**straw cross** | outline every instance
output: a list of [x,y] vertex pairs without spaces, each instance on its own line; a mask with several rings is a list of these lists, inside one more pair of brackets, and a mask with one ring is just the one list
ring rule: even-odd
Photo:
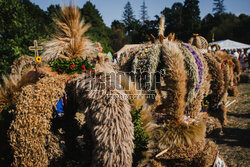
[[29,49],[30,50],[35,52],[35,55],[36,57],[39,56],[38,51],[44,49],[42,47],[37,45],[37,40],[34,40],[34,46],[30,46]]

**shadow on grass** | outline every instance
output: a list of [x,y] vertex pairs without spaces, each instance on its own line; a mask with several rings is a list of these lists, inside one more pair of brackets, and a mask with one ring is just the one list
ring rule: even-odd
[[209,136],[211,137],[215,140],[217,144],[225,144],[229,146],[239,146],[247,148],[250,148],[250,129],[246,129],[232,128],[223,128],[223,135],[219,136]]
[[[226,114],[229,116],[233,116],[239,118],[246,118],[250,119],[250,113],[245,114],[231,113]],[[249,133],[249,135],[250,135],[250,134]]]

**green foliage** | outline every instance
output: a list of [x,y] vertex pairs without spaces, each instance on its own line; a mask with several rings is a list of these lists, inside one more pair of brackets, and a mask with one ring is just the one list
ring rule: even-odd
[[200,17],[199,0],[184,0],[184,4],[177,2],[179,3],[174,3],[171,8],[166,8],[160,13],[164,14],[165,18],[167,18],[166,21],[166,34],[173,33],[175,33],[177,38],[187,42],[190,37],[191,37],[193,33],[199,33],[201,25]]
[[87,1],[84,5],[81,11],[82,16],[86,22],[86,23],[90,23],[91,25],[90,29],[87,32],[87,33],[92,41],[100,42],[103,48],[103,51],[107,53],[109,51],[113,52],[113,50],[111,47],[111,40],[109,36],[109,35],[111,32],[111,30],[105,25],[101,16],[99,12],[95,7],[90,1]]
[[127,43],[128,43],[128,38],[125,33],[125,25],[117,20],[114,20],[112,23],[111,28],[112,32],[111,30],[110,38],[112,39],[111,42],[111,47],[112,47],[114,51],[118,51],[120,49]]
[[131,3],[128,1],[125,6],[124,9],[123,16],[122,14],[123,20],[124,25],[125,23],[126,28],[126,32],[128,32],[129,33],[132,29],[133,31],[134,22],[136,21],[133,9],[132,8]]
[[176,36],[181,37],[182,35],[182,31],[184,28],[184,23],[183,25],[184,20],[183,15],[183,4],[181,3],[174,3],[171,8],[165,8],[162,12],[163,15],[167,18],[166,20],[166,24],[167,28],[165,34],[166,32],[166,35],[170,33],[176,33]]
[[32,4],[29,0],[7,0],[3,1],[0,1],[0,47],[0,74],[10,72],[10,67],[15,59],[23,55],[33,55],[33,53],[28,50],[29,46],[33,45],[33,41],[36,40],[40,41],[47,38],[50,32],[50,27],[46,26],[50,24],[51,20],[47,17],[46,13],[42,10],[36,5]]
[[68,73],[66,74],[80,73],[88,71],[92,71],[94,69],[94,65],[90,64],[87,57],[85,60],[82,58],[76,58],[69,61],[68,61],[64,59],[58,58],[48,64],[52,67],[52,70],[58,72],[60,74]]
[[60,10],[61,8],[58,4],[56,5],[51,5],[47,8],[47,12],[46,12],[48,16],[52,19],[55,17],[56,17],[56,16]]
[[214,34],[215,40],[220,40],[229,39],[245,43],[250,43],[250,33],[248,29],[250,25],[250,16],[243,14],[242,14],[238,17],[233,14],[229,13],[224,13],[220,15],[218,14],[217,14],[213,16],[209,14],[202,21],[201,32],[204,37],[208,39],[209,42],[213,41],[212,40],[212,34]]
[[184,41],[188,41],[188,40],[192,35],[194,33],[199,33],[200,28],[201,26],[200,13],[199,4],[199,0],[186,0],[184,1],[183,10],[183,23],[184,27],[182,30],[183,33],[181,37]]
[[139,162],[143,157],[143,156],[142,152],[146,150],[147,149],[148,139],[148,135],[149,134],[145,133],[145,129],[142,126],[141,119],[141,115],[140,113],[143,107],[142,105],[141,108],[137,110],[134,109],[131,113],[132,117],[132,119],[134,126],[134,137],[135,137],[134,141],[135,149],[134,147],[133,162],[133,166],[137,166],[137,165]]

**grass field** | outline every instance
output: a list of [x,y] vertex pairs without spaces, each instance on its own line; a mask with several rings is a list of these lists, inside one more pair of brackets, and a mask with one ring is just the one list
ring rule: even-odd
[[211,137],[219,146],[219,150],[223,157],[228,167],[250,167],[250,83],[243,83],[239,85],[240,96],[236,97],[229,97],[229,101],[238,100],[228,108],[228,124],[223,127],[223,134],[220,136]]

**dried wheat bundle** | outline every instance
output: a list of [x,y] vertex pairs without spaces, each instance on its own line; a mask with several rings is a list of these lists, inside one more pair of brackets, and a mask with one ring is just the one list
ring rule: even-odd
[[222,88],[223,89],[221,101],[219,102],[223,103],[222,102],[226,103],[227,97],[227,92],[230,85],[231,87],[232,83],[231,83],[233,80],[233,63],[230,59],[230,58],[227,53],[221,52],[222,51],[217,51],[214,56],[221,65],[221,70],[222,68],[223,74],[224,84]]
[[206,143],[206,142],[207,141],[203,140],[198,142],[190,146],[185,146],[175,147],[169,148],[167,152],[156,159],[160,160],[164,160],[179,159],[184,159],[191,158],[195,157],[195,155],[204,150]]
[[14,166],[48,166],[51,160],[58,158],[62,155],[62,151],[59,145],[59,137],[51,132],[51,123],[53,108],[57,103],[59,98],[63,96],[64,93],[65,81],[58,77],[51,77],[47,76],[39,80],[36,84],[24,86],[21,91],[15,93],[16,99],[16,109],[10,111],[14,114],[14,119],[11,124],[8,132],[10,140],[10,144],[13,150],[14,156],[14,162],[11,164]]
[[8,76],[2,76],[3,82],[1,86],[0,84],[0,105],[3,106],[11,105],[15,105],[16,101],[16,98],[15,93],[19,91],[20,91],[23,86],[34,83],[39,79],[39,75],[36,71],[31,77],[28,72],[28,70],[25,74],[21,75],[15,75],[11,74]]
[[148,88],[154,89],[154,75],[151,74],[154,74],[156,72],[160,59],[161,48],[160,45],[146,45],[140,49],[136,54],[132,63],[132,72],[139,76],[143,73],[147,75],[142,77],[144,78],[140,78],[142,83],[149,83],[150,85],[150,87]]
[[184,113],[185,104],[186,86],[187,75],[186,74],[184,62],[184,57],[178,46],[175,42],[166,42],[163,44],[162,53],[162,59],[165,66],[166,71],[166,75],[164,79],[166,84],[168,97],[167,98],[163,103],[167,110],[167,114],[171,115],[178,119],[180,119],[183,117]]
[[[145,153],[146,158],[143,160],[139,166],[142,166],[146,164],[150,165],[150,162],[154,161],[156,155],[164,150],[168,149],[172,150],[175,149],[188,148],[196,145],[194,144],[203,140],[205,136],[205,127],[204,123],[200,122],[196,122],[187,126],[181,122],[174,120],[172,120],[163,125],[156,125],[158,124],[152,122],[148,123],[147,127],[146,132],[150,134],[149,139],[148,149]],[[179,156],[176,152],[172,152],[172,156]],[[185,155],[185,153],[183,153],[184,157],[186,154],[186,156],[190,155],[187,151]],[[168,153],[169,150],[167,150],[167,155]],[[164,153],[162,156],[166,155]]]
[[[143,106],[144,106],[146,100],[142,90],[138,90],[136,87],[136,82],[131,82],[132,80],[131,76],[126,75],[128,74],[123,73],[120,75],[117,76],[119,77],[116,77],[117,80],[123,88],[125,92],[128,96],[129,97],[130,95],[129,101],[132,107],[138,110]],[[132,96],[135,95],[135,98]]]
[[[165,41],[163,44],[162,53],[162,59],[165,66],[166,72],[165,81],[167,89],[167,98],[163,102],[162,107],[158,107],[155,112],[164,112],[167,116],[163,125],[159,125],[154,122],[154,120],[150,121],[145,125],[146,129],[146,132],[150,134],[149,139],[148,149],[145,153],[146,157],[141,163],[140,165],[156,163],[154,156],[160,152],[168,148],[177,148],[191,146],[195,143],[199,142],[203,140],[205,136],[205,124],[199,121],[195,121],[189,124],[185,124],[182,119],[183,119],[185,110],[185,97],[187,89],[186,85],[187,81],[187,74],[185,66],[184,56],[181,50],[178,46],[178,42]],[[201,106],[201,99],[200,95],[198,100],[196,98],[197,106]],[[159,109],[165,109],[163,110],[157,110]],[[173,156],[179,156],[174,154]]]
[[[193,55],[188,51],[186,47],[182,47],[180,44],[179,47],[184,55],[185,56],[184,60],[188,78],[187,81],[187,87],[186,102],[186,108],[189,108],[188,105],[191,104],[196,97],[197,96],[197,92],[195,92],[195,88],[197,84],[198,86],[199,81],[199,77],[198,73],[199,73],[195,59]],[[190,111],[188,109],[184,110],[188,113],[190,113]]]
[[206,39],[204,37],[200,36],[193,36],[195,37],[191,37],[189,41],[189,44],[196,46],[198,49],[208,49],[208,43]]
[[206,145],[202,152],[200,152],[195,156],[194,161],[193,163],[197,165],[195,166],[206,167],[212,167],[210,166],[214,165],[215,160],[217,156],[219,150],[217,144],[210,140],[207,140]]
[[120,55],[118,63],[119,69],[119,70],[127,72],[130,72],[131,71],[132,63],[135,57],[135,55],[140,49],[140,48],[144,46],[144,44],[140,44],[136,45],[125,45],[121,50],[116,53]]
[[86,58],[87,54],[88,55],[94,54],[92,52],[96,50],[96,45],[89,40],[86,36],[84,37],[85,32],[89,29],[90,25],[85,23],[81,18],[79,9],[75,6],[72,5],[68,6],[63,6],[61,11],[57,18],[53,19],[57,27],[57,31],[53,38],[51,40],[44,42],[44,48],[45,50],[41,56],[46,62],[52,61],[57,58],[63,58],[69,60],[73,58],[81,57]]
[[240,61],[234,56],[231,55],[232,60],[234,64],[234,76],[235,84],[238,84],[240,80],[241,69],[242,69]]
[[207,112],[203,112],[199,114],[200,119],[202,119],[206,124],[206,133],[207,135],[214,134],[219,134],[222,130],[222,126],[218,118],[217,118],[210,116]]
[[[132,154],[134,146],[133,142],[134,136],[133,129],[133,125],[131,119],[130,111],[131,109],[127,98],[121,98],[125,96],[124,91],[120,90],[114,90],[114,87],[119,86],[119,82],[116,82],[116,78],[112,78],[104,72],[103,72],[97,70],[95,74],[96,78],[94,78],[88,74],[83,74],[75,80],[76,84],[76,96],[78,100],[79,105],[79,109],[84,113],[86,120],[87,126],[91,131],[92,137],[94,140],[94,145],[92,164],[94,166],[102,165],[103,166],[131,166],[132,162]],[[103,71],[107,71],[112,72],[109,67],[102,65]]]
[[166,166],[180,166],[191,167],[195,166],[204,167],[209,167],[213,165],[215,160],[218,153],[218,149],[217,145],[213,142],[209,140],[205,140],[198,142],[194,145],[186,147],[180,147],[172,148],[168,149],[166,153],[159,157],[155,159],[146,159],[142,161],[139,165],[140,167],[149,166],[157,166],[161,167]]
[[[186,109],[185,112],[186,114],[192,116],[190,117],[196,118],[196,117],[201,110],[201,105],[202,101],[207,94],[208,94],[210,87],[210,79],[208,65],[204,56],[196,47],[193,47],[194,51],[197,53],[198,53],[200,59],[202,63],[202,82],[198,91],[197,95],[192,102],[193,103],[188,104]],[[199,71],[201,71],[200,69]]]
[[204,56],[207,62],[209,70],[209,72],[211,76],[211,80],[210,85],[211,83],[211,93],[208,95],[210,96],[209,107],[211,107],[211,109],[216,108],[219,104],[223,96],[223,91],[224,81],[223,72],[221,69],[220,65],[217,60],[216,60],[212,54],[208,53],[209,54],[204,54]]
[[23,74],[22,70],[23,71],[25,67],[35,64],[35,62],[36,62],[34,58],[29,56],[22,56],[20,57],[14,61],[11,67],[11,74],[14,75],[21,75]]

